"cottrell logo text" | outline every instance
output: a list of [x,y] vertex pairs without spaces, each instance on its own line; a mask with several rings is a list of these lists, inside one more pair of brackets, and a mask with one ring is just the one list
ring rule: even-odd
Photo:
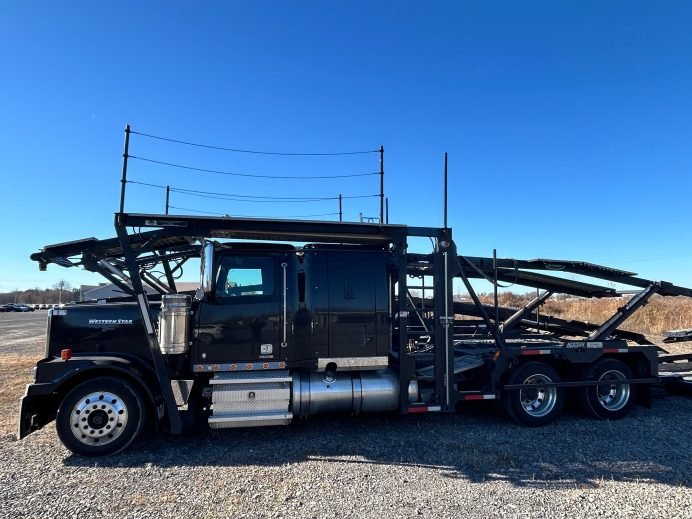
[[89,324],[110,325],[115,325],[132,324],[133,322],[132,320],[124,319],[89,319]]

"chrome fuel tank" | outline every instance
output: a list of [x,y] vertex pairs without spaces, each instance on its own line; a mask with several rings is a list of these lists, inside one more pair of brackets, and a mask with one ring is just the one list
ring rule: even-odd
[[159,315],[159,329],[158,329],[160,349],[163,354],[177,354],[186,353],[189,349],[188,335],[191,300],[190,295],[178,294],[169,294],[162,297],[162,304],[161,311]]
[[305,416],[331,412],[351,412],[355,414],[362,412],[383,412],[397,410],[399,401],[399,380],[392,369],[366,372],[306,373],[293,373],[293,390],[292,409],[294,416]]

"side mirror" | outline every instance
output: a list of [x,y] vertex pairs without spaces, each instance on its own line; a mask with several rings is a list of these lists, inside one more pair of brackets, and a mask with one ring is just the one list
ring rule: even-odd
[[213,294],[214,289],[213,276],[214,247],[212,242],[205,242],[202,250],[201,273],[201,279],[200,288],[207,294]]

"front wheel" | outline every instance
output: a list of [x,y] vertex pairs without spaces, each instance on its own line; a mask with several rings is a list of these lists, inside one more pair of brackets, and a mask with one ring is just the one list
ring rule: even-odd
[[579,394],[581,405],[592,416],[605,419],[620,419],[628,414],[635,402],[636,392],[636,386],[620,382],[620,381],[633,378],[632,370],[625,364],[618,360],[605,358],[589,366],[582,372],[581,379],[585,381],[598,381],[599,385],[587,386],[580,389]]
[[552,422],[562,413],[565,399],[565,392],[563,388],[544,385],[562,382],[559,374],[549,365],[538,362],[530,362],[519,366],[511,373],[508,382],[510,384],[521,384],[527,386],[521,389],[508,390],[503,393],[504,407],[507,415],[521,425],[534,426],[546,425]]
[[85,381],[69,391],[62,401],[57,413],[56,422],[57,433],[62,443],[73,453],[83,456],[102,456],[114,454],[128,447],[141,432],[145,419],[145,408],[139,393],[127,381],[112,377],[103,377]]

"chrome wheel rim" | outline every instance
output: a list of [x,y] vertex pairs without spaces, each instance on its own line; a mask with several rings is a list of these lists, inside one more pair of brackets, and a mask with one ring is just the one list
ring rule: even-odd
[[520,399],[522,407],[527,414],[533,417],[543,417],[549,414],[554,408],[557,402],[557,388],[553,387],[541,387],[542,384],[548,384],[553,382],[551,378],[542,374],[534,374],[524,380],[523,385],[535,385],[535,388],[525,388],[520,390]]
[[123,432],[128,422],[128,414],[126,405],[118,395],[106,391],[91,393],[80,400],[74,407],[70,415],[71,430],[76,439],[87,445],[105,445],[115,441]]
[[623,380],[627,378],[622,372],[615,370],[610,370],[603,373],[599,379],[599,383],[597,387],[597,397],[599,402],[602,407],[610,411],[617,411],[625,407],[630,397],[630,384],[619,384],[611,383]]

